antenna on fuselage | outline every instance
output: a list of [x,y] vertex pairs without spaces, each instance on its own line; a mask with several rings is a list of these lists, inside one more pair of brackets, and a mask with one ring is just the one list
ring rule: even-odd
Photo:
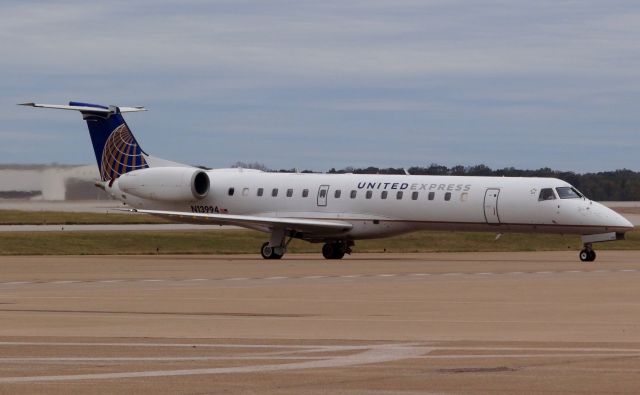
[[403,170],[406,176],[407,175],[411,175],[407,169],[405,168],[403,168]]

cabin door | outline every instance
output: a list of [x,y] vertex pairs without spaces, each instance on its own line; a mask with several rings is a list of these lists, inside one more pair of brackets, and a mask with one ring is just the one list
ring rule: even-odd
[[498,200],[500,189],[495,189],[491,188],[486,190],[485,194],[484,203],[484,213],[486,220],[488,224],[499,224],[500,222],[498,211]]
[[319,188],[317,198],[317,205],[322,207],[327,206],[327,198],[329,190],[330,185],[321,185]]

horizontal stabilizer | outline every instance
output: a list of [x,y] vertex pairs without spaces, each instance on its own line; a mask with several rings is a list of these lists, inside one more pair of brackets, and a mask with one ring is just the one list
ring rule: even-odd
[[[101,113],[110,113],[114,112],[115,108],[114,106],[110,107],[100,106],[83,103],[71,102],[67,105],[45,104],[41,104],[30,102],[26,103],[20,103],[19,105],[35,107],[56,109],[69,110],[74,110],[82,112]],[[133,107],[117,107],[121,113],[132,112],[147,111],[144,107],[140,106],[135,106]]]

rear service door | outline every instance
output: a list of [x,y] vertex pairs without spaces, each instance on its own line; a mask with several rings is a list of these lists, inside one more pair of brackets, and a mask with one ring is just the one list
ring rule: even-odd
[[319,188],[317,198],[317,205],[322,207],[327,206],[327,198],[329,190],[330,185],[321,185]]
[[486,220],[488,224],[499,224],[500,222],[498,211],[498,201],[500,189],[495,189],[491,188],[486,190],[485,194],[484,203],[484,213]]

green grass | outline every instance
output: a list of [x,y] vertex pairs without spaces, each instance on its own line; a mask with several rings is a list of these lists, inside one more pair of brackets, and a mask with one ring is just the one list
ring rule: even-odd
[[[259,232],[240,230],[220,230],[216,231],[146,231],[124,232],[66,232],[0,233],[0,255],[65,255],[88,254],[232,254],[244,253],[257,254],[262,243],[268,239],[267,235]],[[496,241],[495,234],[486,233],[438,232],[424,231],[385,239],[357,241],[354,252],[391,252],[395,253],[412,252],[511,251],[579,250],[581,246],[579,237],[575,236],[516,234],[506,234]],[[640,232],[629,232],[625,241],[597,244],[596,249],[640,250]],[[289,247],[289,252],[297,253],[306,252],[319,253],[321,245],[294,240]]]
[[84,224],[144,224],[167,223],[170,221],[149,215],[129,213],[93,213],[71,212],[33,211],[5,210],[0,210],[0,225],[61,225]]
[[[211,231],[146,231],[124,232],[38,232],[0,233],[0,255],[26,255],[127,254],[231,254],[246,253],[257,254],[262,243],[268,239],[268,235],[250,230],[215,230]],[[435,232],[422,231],[385,239],[357,241],[354,252],[439,252],[577,250],[581,247],[579,236],[520,234],[505,234],[497,241],[492,233]],[[0,210],[0,225],[29,224],[33,225],[44,224],[69,225],[74,224],[135,224],[168,223],[163,219],[147,215],[127,213],[112,213],[36,212],[12,210]],[[607,249],[640,250],[640,232],[628,232],[626,241],[597,244],[596,249]],[[289,252],[320,252],[321,245],[294,240],[289,247]]]

